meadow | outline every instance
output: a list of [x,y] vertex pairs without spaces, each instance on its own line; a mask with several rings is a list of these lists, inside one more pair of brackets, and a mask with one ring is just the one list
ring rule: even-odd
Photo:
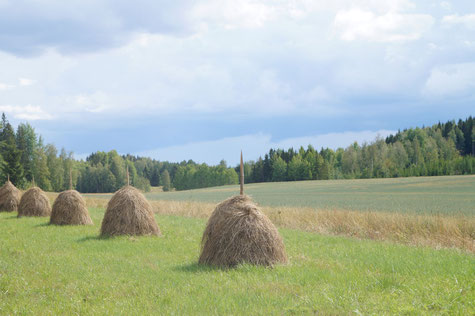
[[[450,177],[325,181],[254,184],[246,185],[246,192],[259,202],[264,212],[278,227],[287,249],[289,264],[270,268],[241,265],[234,269],[219,269],[198,264],[201,236],[208,218],[216,203],[238,192],[238,187],[230,186],[179,192],[152,192],[147,194],[155,213],[156,220],[162,232],[161,237],[131,237],[99,238],[99,229],[110,194],[85,195],[94,226],[56,226],[48,224],[49,218],[17,218],[15,213],[0,213],[0,314],[293,314],[415,314],[450,314],[471,315],[475,313],[475,255],[474,176]],[[52,202],[57,193],[47,193]]]
[[[263,206],[280,207],[308,207],[320,209],[331,209],[365,211],[375,211],[423,214],[455,215],[459,214],[475,216],[475,175],[459,176],[423,177],[401,178],[349,180],[277,182],[252,184],[246,184],[245,189],[246,194],[251,195],[256,202]],[[224,186],[218,187],[185,191],[167,192],[154,192],[145,194],[149,200],[191,201],[217,203],[239,192],[238,186]]]
[[[286,182],[272,183],[246,184],[245,191],[259,204],[270,219],[279,227],[296,229],[330,235],[340,235],[365,239],[386,240],[407,244],[462,249],[475,254],[475,176],[445,176],[435,177],[350,180]],[[224,186],[218,187],[185,191],[163,192],[157,189],[145,195],[151,202],[156,213],[191,217],[208,218],[216,203],[238,193],[238,186]],[[112,194],[85,194],[89,205],[104,207]]]
[[197,265],[200,248],[200,238],[205,225],[205,219],[156,214],[156,220],[163,233],[162,237],[131,237],[99,238],[99,228],[104,212],[104,208],[91,208],[90,212],[95,226],[60,227],[48,225],[48,218],[16,218],[16,214],[0,212],[0,314],[249,314],[417,314],[452,314],[469,315],[475,312],[475,290],[473,280],[475,276],[475,256],[461,251],[407,246],[393,243],[323,235],[288,229],[279,229],[285,242],[290,261],[288,265],[269,268],[242,265],[230,271]]

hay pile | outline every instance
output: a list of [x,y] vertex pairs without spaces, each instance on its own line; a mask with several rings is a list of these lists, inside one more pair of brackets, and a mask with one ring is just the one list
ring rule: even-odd
[[288,262],[283,241],[276,228],[272,223],[257,207],[247,195],[240,195],[228,199],[218,205],[217,206],[209,219],[202,238],[202,251],[199,260],[199,264],[206,264],[224,267],[232,267],[242,263],[246,263],[258,265],[271,266],[275,264]]
[[9,212],[13,212],[18,210],[18,206],[21,196],[21,191],[14,186],[10,181],[7,181],[0,189],[0,212],[2,211]]
[[51,224],[60,225],[92,225],[93,223],[90,217],[87,209],[85,200],[84,200],[77,190],[68,190],[60,193],[56,199],[53,205],[52,210],[50,221]]
[[43,191],[38,187],[32,187],[23,194],[20,201],[18,208],[18,217],[27,216],[38,216],[43,217],[50,216],[51,212],[51,208],[49,200]]
[[160,235],[160,231],[154,217],[151,205],[146,199],[140,191],[131,186],[125,186],[116,192],[109,202],[102,222],[101,231],[101,236],[130,235]]

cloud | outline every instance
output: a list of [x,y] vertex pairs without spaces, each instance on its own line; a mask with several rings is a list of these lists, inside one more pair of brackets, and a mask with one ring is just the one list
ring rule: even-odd
[[64,54],[76,54],[82,52],[91,52],[121,46],[128,42],[137,32],[146,32],[177,35],[189,33],[186,13],[192,1],[186,0],[169,2],[165,1],[153,1],[139,0],[131,2],[126,0],[104,0],[90,1],[74,0],[66,2],[61,1],[7,0],[2,5],[0,12],[0,49],[13,54],[23,56],[35,56],[41,54],[49,48],[53,48]]
[[355,141],[361,144],[365,142],[373,141],[377,136],[384,137],[395,133],[395,131],[385,130],[379,130],[377,131],[369,131],[333,133],[311,136],[288,138],[277,141],[273,141],[271,135],[262,133],[225,138],[209,141],[194,142],[182,145],[171,146],[137,153],[137,155],[151,157],[163,161],[173,161],[177,162],[190,159],[191,158],[197,162],[206,162],[212,164],[218,164],[220,160],[225,159],[229,165],[234,165],[238,163],[240,150],[244,150],[245,160],[255,160],[266,153],[272,148],[288,149],[292,147],[297,150],[302,145],[305,149],[310,143],[318,150],[322,147],[336,149],[340,147],[347,147]]
[[[470,74],[460,75],[464,70],[455,67],[459,75],[444,74],[446,65],[475,62],[472,34],[463,24],[442,23],[442,17],[457,12],[472,12],[469,3],[452,2],[452,11],[443,9],[438,1],[378,0],[301,0],[289,1],[257,0],[152,1],[98,0],[94,1],[72,0],[67,2],[56,0],[0,1],[0,89],[0,105],[41,105],[40,110],[28,112],[32,118],[48,118],[55,121],[35,121],[35,126],[49,140],[79,152],[101,150],[105,147],[131,152],[245,134],[256,135],[260,132],[272,135],[268,143],[284,138],[361,129],[392,129],[453,118],[470,112],[472,103],[462,99],[473,91]],[[450,108],[443,104],[447,99],[437,96],[443,92],[455,102]],[[21,86],[20,78],[38,81],[28,86]],[[24,117],[29,114],[17,111],[10,116]],[[433,23],[432,15],[441,23]]]
[[443,1],[441,2],[440,3],[440,7],[447,11],[452,9],[452,5],[447,1]]
[[15,85],[11,85],[3,83],[0,82],[0,91],[4,91],[14,89],[15,87]]
[[430,75],[425,84],[423,92],[427,97],[439,97],[443,96],[452,97],[461,97],[474,94],[475,86],[475,63],[463,63],[461,64],[453,64],[438,66],[432,69]]
[[[37,81],[30,79],[24,78],[20,78],[18,79],[20,87],[21,86],[28,86],[33,84]],[[16,88],[18,86],[14,85],[7,84],[0,82],[0,83],[0,91],[11,90]]]
[[36,81],[31,79],[25,78],[19,78],[19,82],[21,86],[28,86],[32,85],[36,83]]
[[24,106],[18,106],[4,105],[0,107],[0,111],[13,115],[14,118],[22,120],[27,120],[31,121],[40,120],[48,120],[53,119],[53,115],[46,112],[39,106],[34,106],[30,105]]
[[[67,2],[56,0],[3,0],[0,4],[0,50],[22,57],[38,56],[51,49],[66,55],[73,55],[101,51],[126,45],[140,34],[157,34],[179,38],[198,36],[209,31],[246,29],[253,30],[293,20],[298,21],[319,18],[315,14],[348,8],[358,7],[367,12],[394,12],[414,7],[410,0],[365,0],[311,1],[307,0],[287,1],[252,0],[215,0],[195,1],[191,0],[159,1],[138,0],[133,2],[125,0],[98,0],[94,1],[72,0]],[[426,20],[426,16],[420,15],[409,16],[397,14],[371,17],[377,28],[385,27],[384,19],[389,18],[397,21],[409,22],[418,28],[423,22],[415,24],[414,19],[421,18]],[[417,36],[417,29],[416,34],[396,33],[391,36],[397,39]],[[345,31],[345,37],[354,37]],[[347,14],[353,11],[345,11],[340,14]],[[313,23],[320,23],[318,19]]]
[[475,30],[475,14],[468,14],[466,15],[452,15],[444,16],[442,20],[442,23],[448,25],[462,25],[469,29],[474,30]]
[[262,27],[266,22],[276,17],[276,8],[263,2],[244,0],[213,0],[209,1],[204,1],[198,4],[193,8],[192,13],[193,18],[203,24],[214,24],[229,29],[234,29],[239,27],[252,28]]
[[342,40],[348,41],[363,40],[377,42],[397,42],[417,40],[426,32],[431,28],[434,23],[434,19],[431,15],[425,14],[404,14],[393,12],[389,12],[382,15],[377,15],[370,11],[358,9],[352,9],[345,11],[339,11],[336,15],[334,21],[334,27],[339,33]]

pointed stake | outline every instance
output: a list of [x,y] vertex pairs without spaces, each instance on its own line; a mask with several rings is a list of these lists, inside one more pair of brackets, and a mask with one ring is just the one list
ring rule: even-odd
[[10,182],[10,178],[8,173],[7,176],[7,181]]
[[35,187],[36,186],[35,183],[35,179],[33,174],[32,179],[32,186]]
[[69,190],[73,190],[72,175],[72,171],[70,166],[69,171]]
[[240,195],[244,195],[244,175],[243,158],[242,151],[241,149],[240,166]]
[[131,185],[130,184],[130,183],[129,168],[127,164],[126,176],[127,174],[127,186]]

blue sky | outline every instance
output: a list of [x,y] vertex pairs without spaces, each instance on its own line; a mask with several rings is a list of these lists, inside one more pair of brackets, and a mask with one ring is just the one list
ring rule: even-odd
[[404,128],[473,115],[475,107],[475,1],[335,0],[250,1],[245,0],[163,1],[111,1],[0,0],[0,108],[14,124],[28,120],[48,142],[75,152],[77,158],[95,151],[116,149],[120,152],[145,155],[161,160],[180,161],[187,158],[200,162],[217,163],[223,158],[231,164],[237,163],[242,148],[246,159],[255,159],[273,147],[285,148],[311,144],[316,148],[346,146],[355,140],[362,142]]

